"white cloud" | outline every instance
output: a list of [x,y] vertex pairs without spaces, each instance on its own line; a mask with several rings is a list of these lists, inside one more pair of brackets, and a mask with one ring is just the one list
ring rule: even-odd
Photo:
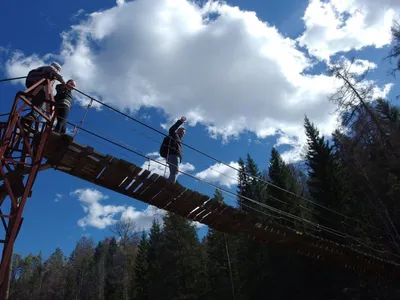
[[85,228],[88,226],[94,227],[99,229],[103,229],[115,223],[116,221],[115,217],[118,213],[122,213],[125,209],[125,206],[107,205],[103,205],[99,202],[109,198],[96,189],[78,189],[71,193],[72,196],[76,196],[81,203],[84,211],[87,215],[83,218],[78,221],[78,226]]
[[[150,172],[155,173],[161,176],[165,176],[167,179],[169,176],[169,170],[168,166],[163,166],[166,165],[166,160],[160,156],[158,152],[151,152],[153,153],[149,153],[146,155],[150,157],[158,162],[152,161],[152,160],[144,162],[141,167],[143,169],[149,170]],[[195,167],[191,164],[187,162],[179,164],[179,169],[180,171],[187,172],[195,170]],[[178,178],[181,174],[182,173],[178,173]],[[150,162],[150,167],[149,165]]]
[[162,218],[165,214],[165,211],[153,206],[149,205],[145,210],[141,211],[135,210],[137,209],[131,206],[130,206],[125,209],[121,215],[121,219],[130,219],[134,221],[138,230],[147,230],[151,227],[153,219],[157,219],[161,224],[162,222]]
[[359,50],[366,46],[373,46],[380,48],[391,43],[391,35],[390,28],[400,6],[400,2],[396,0],[384,0],[380,1],[372,0],[330,0],[326,1],[316,0],[311,0],[307,8],[303,17],[306,28],[305,32],[298,38],[300,45],[305,46],[309,49],[310,53],[322,59],[328,60],[331,55],[341,51],[348,51],[354,49]]
[[230,167],[220,163],[217,163],[202,171],[196,174],[195,176],[201,179],[215,183],[218,183],[229,188],[233,185],[237,185],[237,171],[231,168],[231,167],[239,169],[239,164],[236,162],[230,162],[229,165]]
[[[109,198],[108,196],[95,189],[86,188],[82,189],[78,189],[71,193],[71,195],[77,198],[81,203],[84,211],[87,215],[79,220],[77,225],[83,228],[90,227],[101,229],[103,229],[114,224],[119,220],[130,218],[135,224],[137,230],[149,230],[152,224],[152,220],[155,218],[160,221],[161,226],[162,224],[162,218],[165,214],[165,211],[154,206],[148,205],[146,209],[139,211],[134,206],[116,205],[102,205],[100,202]],[[205,225],[197,222],[192,222],[199,228]]]
[[[134,113],[141,107],[154,107],[162,109],[170,119],[168,123],[182,115],[187,115],[189,127],[199,122],[204,124],[212,137],[222,137],[224,141],[237,137],[246,130],[254,132],[259,139],[277,134],[302,141],[303,131],[302,124],[305,113],[317,125],[323,134],[330,134],[335,124],[334,105],[327,100],[327,95],[333,91],[338,82],[324,74],[307,75],[303,73],[313,66],[302,51],[296,49],[296,42],[281,35],[276,28],[258,19],[254,12],[245,11],[221,2],[211,1],[201,6],[186,0],[138,0],[133,2],[118,1],[118,5],[112,8],[87,15],[85,20],[73,26],[71,30],[63,33],[62,49],[58,57],[63,63],[63,73],[69,78],[75,78],[80,89],[120,108]],[[322,27],[323,34],[311,34],[314,14],[311,8],[316,5],[314,0],[306,14],[307,31],[301,41],[312,49],[316,47],[326,54],[324,43],[329,43],[329,51],[337,51],[337,41],[331,42]],[[18,54],[8,62],[7,68],[9,76],[25,74],[34,63],[41,63],[46,59]],[[380,32],[376,45],[384,45],[387,41],[381,26],[375,26],[373,33]],[[164,167],[154,167],[155,171],[164,173]],[[348,7],[338,0],[335,7]]]
[[63,197],[63,196],[64,195],[60,194],[57,193],[54,200],[55,202],[59,202]]
[[123,0],[116,0],[116,1],[117,6],[121,6],[126,2]]

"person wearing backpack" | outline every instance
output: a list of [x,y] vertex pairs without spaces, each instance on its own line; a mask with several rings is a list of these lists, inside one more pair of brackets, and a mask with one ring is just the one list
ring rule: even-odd
[[71,108],[72,102],[72,88],[76,88],[76,83],[73,79],[69,79],[64,86],[64,84],[60,84],[56,85],[56,89],[57,93],[54,98],[56,103],[56,113],[57,123],[54,131],[60,133],[65,134],[67,126],[67,119]]
[[[56,62],[54,62],[49,65],[42,66],[35,69],[29,71],[25,83],[26,87],[29,88],[39,81],[43,78],[48,79],[53,82],[56,80],[64,84],[65,84],[63,77],[60,73],[62,69],[60,65]],[[32,98],[31,103],[43,111],[45,110],[44,103],[46,99],[46,92],[45,83],[43,83],[37,95]],[[24,116],[28,118],[34,117],[32,118],[38,119],[40,115],[32,108],[31,112]]]
[[182,147],[182,139],[185,134],[185,128],[180,126],[186,121],[186,117],[182,116],[169,130],[169,135],[165,137],[161,146],[160,151],[160,155],[165,158],[169,167],[170,174],[168,180],[172,182],[176,182],[177,177],[179,169],[179,163],[181,163],[183,154]]

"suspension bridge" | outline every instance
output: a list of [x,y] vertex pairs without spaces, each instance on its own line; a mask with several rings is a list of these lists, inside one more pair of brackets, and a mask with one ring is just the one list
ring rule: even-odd
[[[5,295],[9,282],[10,265],[14,243],[22,225],[24,207],[33,190],[35,180],[40,171],[51,168],[127,196],[179,215],[190,220],[197,221],[224,233],[246,235],[256,241],[290,249],[311,258],[336,264],[363,274],[398,280],[400,276],[400,264],[395,255],[388,251],[380,250],[364,244],[355,237],[303,219],[299,221],[318,230],[302,230],[293,226],[285,226],[265,211],[277,213],[283,218],[297,218],[288,213],[246,197],[242,199],[263,209],[251,211],[245,211],[218,201],[208,196],[187,188],[177,183],[171,183],[161,176],[123,159],[107,154],[98,152],[92,147],[80,144],[75,141],[75,136],[79,130],[160,164],[165,164],[128,147],[104,137],[82,127],[82,121],[77,127],[74,136],[61,135],[52,131],[55,115],[53,107],[52,85],[50,81],[43,79],[30,88],[17,93],[7,120],[0,123],[0,184],[0,215],[3,231],[1,242],[3,247],[0,269],[0,296]],[[48,96],[45,112],[33,106],[29,99],[39,91],[39,85],[45,85]],[[44,120],[34,122],[30,131],[24,130],[23,123],[24,118],[22,113],[32,107]],[[78,90],[77,91],[91,100],[88,107],[95,101],[131,120],[132,117]],[[212,184],[185,172],[180,172],[186,175],[236,197],[241,197],[231,191]],[[329,240],[317,233],[323,231],[340,237]],[[196,151],[230,167],[225,163],[189,145],[185,145]],[[345,243],[352,238],[355,243]],[[10,213],[4,213],[8,207]],[[149,126],[135,119],[144,126]]]

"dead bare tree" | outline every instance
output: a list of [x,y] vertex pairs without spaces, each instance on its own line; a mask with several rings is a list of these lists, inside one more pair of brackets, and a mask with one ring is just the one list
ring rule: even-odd
[[[380,151],[384,152],[387,159],[398,161],[400,154],[393,145],[391,138],[388,134],[383,122],[380,119],[374,108],[376,98],[376,86],[365,78],[368,73],[368,70],[362,73],[352,71],[354,59],[348,64],[341,64],[339,63],[333,64],[329,71],[344,83],[331,95],[330,100],[337,105],[337,111],[340,117],[342,126],[342,130],[357,133],[352,139],[354,148],[362,141],[371,147],[379,148]],[[375,198],[379,208],[378,213],[382,221],[387,226],[390,235],[394,234],[395,238],[395,245],[400,254],[400,236],[384,203],[379,196]]]
[[390,51],[388,56],[385,58],[390,60],[394,59],[397,60],[396,63],[396,67],[391,70],[390,74],[394,76],[397,71],[400,71],[400,24],[398,21],[394,21],[393,25],[391,29],[393,46]]
[[123,299],[126,300],[129,298],[130,283],[134,272],[133,269],[134,261],[136,254],[135,250],[137,246],[138,242],[138,233],[136,230],[136,225],[132,218],[123,218],[115,223],[110,229],[119,239],[120,248],[125,262],[125,266],[123,270]]

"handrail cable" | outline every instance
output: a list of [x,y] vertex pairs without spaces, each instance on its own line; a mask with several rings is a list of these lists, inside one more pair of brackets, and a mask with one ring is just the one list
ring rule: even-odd
[[[254,176],[245,172],[245,174],[258,179],[263,182],[282,191],[314,204],[322,208],[344,217],[348,219],[353,219],[341,213],[324,206],[312,200],[311,200],[287,190],[272,183],[257,176]],[[124,116],[129,119],[134,121],[148,128],[165,136],[168,135],[149,125],[118,110],[109,105],[102,102],[79,90],[75,88],[72,88],[79,93],[100,104]],[[240,170],[210,155],[187,144],[182,142],[182,146],[183,145],[201,154],[226,166],[239,172]],[[179,172],[195,179],[203,182],[215,188],[230,194],[234,193],[223,188],[217,186],[213,184],[182,171]],[[293,218],[309,222],[316,225],[324,230],[329,231],[326,229],[332,230],[331,228],[320,225],[313,222],[300,217],[295,216],[285,212],[281,211],[281,212]],[[249,201],[258,204],[267,208],[273,211],[280,211],[268,205],[262,203],[258,203],[257,201],[244,196],[235,194],[237,196],[244,198]],[[139,155],[145,157],[150,160],[154,161],[165,166],[164,164],[136,151],[130,150]],[[20,76],[22,77],[8,78],[0,80],[2,82],[26,78],[26,76]],[[83,128],[80,129],[98,137],[107,140],[102,137]],[[108,141],[114,144],[119,145],[118,144],[110,140]],[[375,249],[375,251],[383,252],[376,249]],[[120,145],[118,146],[125,148],[124,146]],[[393,252],[392,255],[397,256]],[[67,123],[71,124],[70,122]]]
[[[369,223],[364,223],[360,220],[352,218],[347,216],[347,219],[351,220],[362,225],[365,225],[376,230],[381,232],[387,235],[386,231],[373,225]],[[144,133],[133,128],[128,128],[131,130],[137,133],[158,144],[160,144],[160,141],[153,138],[149,136]],[[211,166],[206,166],[210,169],[228,178],[233,179],[235,179],[234,178],[225,173],[219,171],[215,169]],[[308,210],[311,214],[315,215],[318,214],[317,212],[310,210],[306,208],[302,205],[298,203],[293,204],[304,209]],[[113,117],[102,110],[101,113],[118,122],[120,122],[118,117]],[[354,225],[349,224],[345,221],[341,221],[343,225],[344,224],[349,227],[353,227]],[[97,129],[103,131],[96,126],[90,123],[85,121],[84,123],[88,124],[90,127],[91,125]],[[281,200],[274,198],[274,200],[282,203],[286,205],[290,205],[289,204]],[[325,217],[321,217],[324,219],[330,222],[335,222]],[[295,194],[294,195],[295,197],[301,199],[302,197]]]
[[[230,194],[246,200],[259,205],[272,211],[277,212],[297,220],[305,222],[315,226],[320,229],[327,232],[338,236],[342,238],[348,237],[354,240],[368,248],[380,253],[386,253],[390,254],[395,257],[400,258],[399,256],[389,251],[385,250],[380,250],[370,246],[366,245],[355,237],[347,234],[322,225],[316,223],[300,217],[287,213],[275,208],[245,196],[241,195],[235,193],[213,184],[186,172],[178,170],[179,172],[187,176],[204,183],[217,189],[228,194]],[[129,148],[111,140],[95,133],[82,127],[81,126],[81,130],[117,146],[131,152],[164,166],[167,165],[162,162],[156,160],[146,155],[135,150]],[[68,122],[71,125],[75,125],[69,122]],[[357,251],[359,250],[353,249]]]
[[[265,183],[286,193],[290,194],[313,204],[326,210],[339,215],[347,219],[350,219],[357,222],[358,221],[344,214],[327,207],[317,202],[312,200],[296,194],[283,188],[276,185],[258,176],[253,176],[244,171],[245,174],[257,179]],[[100,104],[117,113],[125,117],[146,127],[164,136],[169,136],[161,131],[117,109],[89,95],[84,92],[77,89],[73,87],[74,90],[90,99],[95,102]],[[212,156],[185,143],[183,141],[182,144],[190,149],[203,155],[236,171],[240,173],[240,170],[228,164],[223,161]],[[26,76],[21,76],[23,77],[8,78],[0,80],[0,82],[9,81],[19,79],[26,78]]]

